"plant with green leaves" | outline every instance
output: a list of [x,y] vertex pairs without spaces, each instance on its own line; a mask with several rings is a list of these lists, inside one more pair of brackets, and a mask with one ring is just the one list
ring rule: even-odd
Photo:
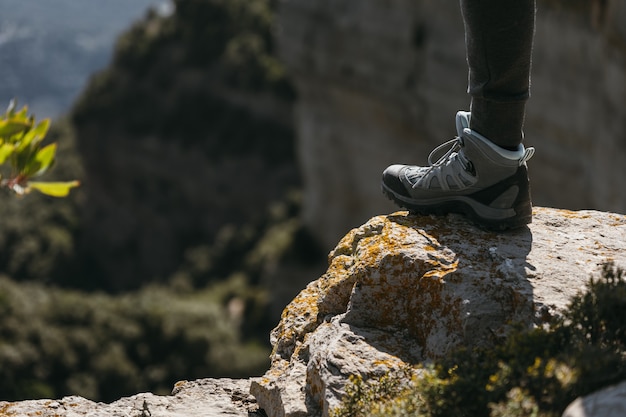
[[32,179],[42,176],[54,165],[57,147],[56,143],[47,144],[44,146],[43,142],[50,126],[50,119],[44,119],[36,124],[34,116],[28,114],[28,106],[17,111],[15,99],[11,101],[6,111],[0,118],[0,188],[5,188],[19,195],[24,195],[34,190],[53,197],[64,197],[68,195],[71,189],[79,185],[79,181],[52,182],[46,181],[33,181]]

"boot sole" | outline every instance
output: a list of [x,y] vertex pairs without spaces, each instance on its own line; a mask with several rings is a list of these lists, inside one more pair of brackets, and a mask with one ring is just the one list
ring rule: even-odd
[[[532,206],[530,196],[530,190],[526,167],[522,166],[518,170],[515,175],[481,191],[465,196],[459,195],[426,200],[416,200],[396,192],[382,181],[382,192],[397,205],[408,210],[411,214],[428,215],[445,215],[451,213],[455,213],[464,215],[479,227],[492,231],[504,231],[523,227],[532,222]],[[490,206],[501,194],[512,191],[517,191],[517,195],[510,208],[495,208]]]

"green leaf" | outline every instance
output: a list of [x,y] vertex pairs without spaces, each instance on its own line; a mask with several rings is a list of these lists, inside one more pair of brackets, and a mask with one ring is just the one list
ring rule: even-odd
[[27,120],[10,119],[8,120],[0,120],[0,137],[8,138],[18,133],[24,132],[28,130],[33,124]]
[[14,146],[13,145],[8,143],[3,143],[5,144],[0,145],[0,165],[5,163],[6,159],[10,157],[14,150]]
[[64,197],[68,195],[71,189],[79,186],[81,182],[77,181],[71,181],[67,182],[28,182],[28,188],[37,190],[43,194],[55,197]]
[[50,119],[44,119],[33,128],[27,131],[23,137],[20,141],[21,142],[20,147],[23,148],[26,146],[31,145],[35,146],[39,144],[43,140],[47,133],[49,129],[50,123]]
[[17,119],[22,119],[26,120],[28,117],[28,106],[24,105],[22,108],[19,112],[15,113],[14,112],[14,117],[19,118]]
[[32,160],[27,162],[27,165],[23,172],[26,177],[32,177],[41,175],[47,171],[54,163],[57,146],[57,143],[52,143],[37,151]]
[[25,175],[30,172],[36,172],[38,169],[38,167],[31,167],[34,163],[34,150],[29,147],[24,149],[17,145],[12,155],[11,160],[11,166],[13,171]]

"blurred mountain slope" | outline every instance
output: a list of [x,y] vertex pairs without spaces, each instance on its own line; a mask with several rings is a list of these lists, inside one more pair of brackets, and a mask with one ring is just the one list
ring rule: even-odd
[[80,239],[81,257],[89,262],[88,270],[100,286],[115,290],[132,288],[149,281],[167,279],[183,258],[184,250],[190,246],[210,243],[224,225],[260,220],[268,203],[283,198],[288,189],[300,185],[294,154],[294,138],[291,119],[292,89],[274,55],[272,0],[187,0],[175,2],[174,12],[167,18],[151,12],[119,39],[111,66],[94,76],[72,111],[72,122],[76,129],[78,149],[84,161],[86,198]]

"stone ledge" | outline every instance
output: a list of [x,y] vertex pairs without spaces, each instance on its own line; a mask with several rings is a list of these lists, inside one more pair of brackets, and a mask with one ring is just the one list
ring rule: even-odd
[[121,399],[109,404],[94,402],[81,397],[75,396],[66,397],[58,400],[32,400],[17,402],[0,402],[0,417],[77,417],[81,416],[98,417],[219,417],[227,416],[242,417],[264,416],[259,410],[255,400],[249,393],[250,380],[221,379],[202,379],[194,381],[182,381],[176,384],[171,396],[161,396],[150,393],[143,393]]
[[350,375],[358,374],[366,378],[377,376],[406,364],[437,359],[458,345],[473,346],[492,343],[506,334],[511,323],[524,323],[529,326],[540,325],[567,305],[569,301],[608,260],[626,268],[626,216],[595,211],[572,211],[535,207],[533,224],[509,233],[493,233],[476,228],[460,216],[413,216],[405,212],[376,217],[348,233],[330,254],[328,270],[322,277],[308,285],[285,309],[280,322],[271,335],[273,350],[271,368],[264,377],[252,379],[251,392],[270,417],[328,415],[330,409],[338,405],[345,385]]

